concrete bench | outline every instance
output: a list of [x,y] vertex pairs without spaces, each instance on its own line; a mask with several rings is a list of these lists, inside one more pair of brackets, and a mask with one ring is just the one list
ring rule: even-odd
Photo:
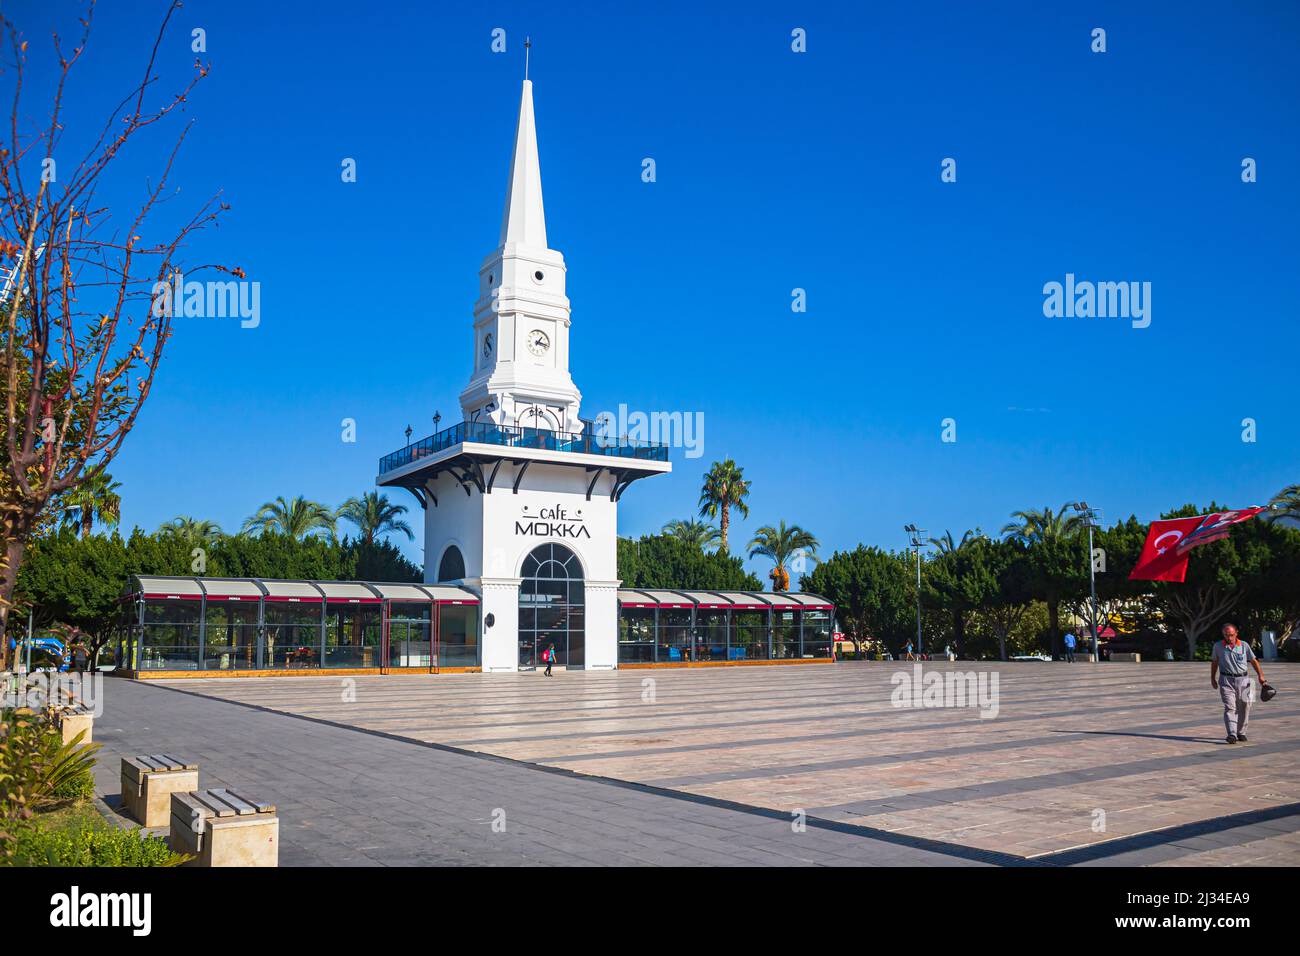
[[128,813],[145,827],[162,827],[168,825],[172,794],[179,792],[188,792],[198,789],[198,764],[184,762],[170,755],[156,754],[121,759],[121,789],[123,804]]
[[63,743],[67,744],[72,742],[80,732],[85,734],[80,743],[87,744],[92,742],[93,734],[94,715],[92,711],[80,707],[72,710],[59,712],[57,718]]
[[278,819],[274,805],[254,800],[227,789],[211,789],[171,795],[170,845],[174,852],[190,854],[196,858],[187,865],[210,867],[278,867]]
[[1141,653],[1112,653],[1109,658],[1113,662],[1126,662],[1141,663]]

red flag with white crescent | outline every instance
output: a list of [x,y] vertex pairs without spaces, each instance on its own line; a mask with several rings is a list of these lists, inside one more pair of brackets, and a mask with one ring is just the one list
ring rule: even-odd
[[1144,580],[1184,582],[1188,560],[1187,555],[1178,553],[1177,546],[1185,537],[1199,526],[1202,520],[1201,516],[1154,521],[1151,525],[1141,554],[1129,576],[1129,580]]
[[1227,537],[1232,527],[1250,519],[1268,509],[1264,506],[1191,517],[1156,521],[1151,525],[1141,554],[1128,580],[1148,580],[1184,582],[1190,550],[1200,545]]

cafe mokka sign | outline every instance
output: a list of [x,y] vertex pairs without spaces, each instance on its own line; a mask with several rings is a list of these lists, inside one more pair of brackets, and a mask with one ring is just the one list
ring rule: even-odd
[[553,507],[544,507],[532,514],[527,506],[523,507],[521,517],[515,521],[515,535],[521,535],[574,539],[591,537],[589,530],[584,524],[581,509],[571,513],[559,504]]

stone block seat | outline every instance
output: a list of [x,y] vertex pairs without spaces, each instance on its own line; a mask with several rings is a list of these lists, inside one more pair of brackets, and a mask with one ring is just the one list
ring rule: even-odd
[[130,815],[147,828],[168,826],[171,796],[175,793],[192,791],[198,789],[198,766],[165,753],[122,758],[120,774],[123,806]]
[[83,705],[59,712],[57,719],[63,744],[67,744],[76,739],[78,735],[84,733],[80,743],[87,744],[92,743],[93,737],[94,713]]
[[210,789],[172,794],[170,835],[172,851],[194,855],[189,865],[212,867],[278,867],[278,819],[275,805],[253,799],[228,789]]

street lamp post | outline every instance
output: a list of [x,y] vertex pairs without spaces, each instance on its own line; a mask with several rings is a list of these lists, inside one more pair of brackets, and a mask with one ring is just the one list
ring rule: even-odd
[[917,572],[917,593],[916,597],[917,609],[917,649],[918,655],[923,654],[922,619],[921,612],[921,551],[924,546],[924,536],[926,532],[913,524],[908,524],[903,529],[910,534],[910,543],[916,550]]
[[1073,508],[1081,515],[1088,532],[1088,552],[1087,557],[1090,581],[1090,615],[1091,651],[1094,663],[1099,662],[1097,618],[1097,602],[1095,582],[1095,566],[1093,540],[1093,531],[1099,512],[1089,507],[1086,502],[1079,501],[1073,504]]

